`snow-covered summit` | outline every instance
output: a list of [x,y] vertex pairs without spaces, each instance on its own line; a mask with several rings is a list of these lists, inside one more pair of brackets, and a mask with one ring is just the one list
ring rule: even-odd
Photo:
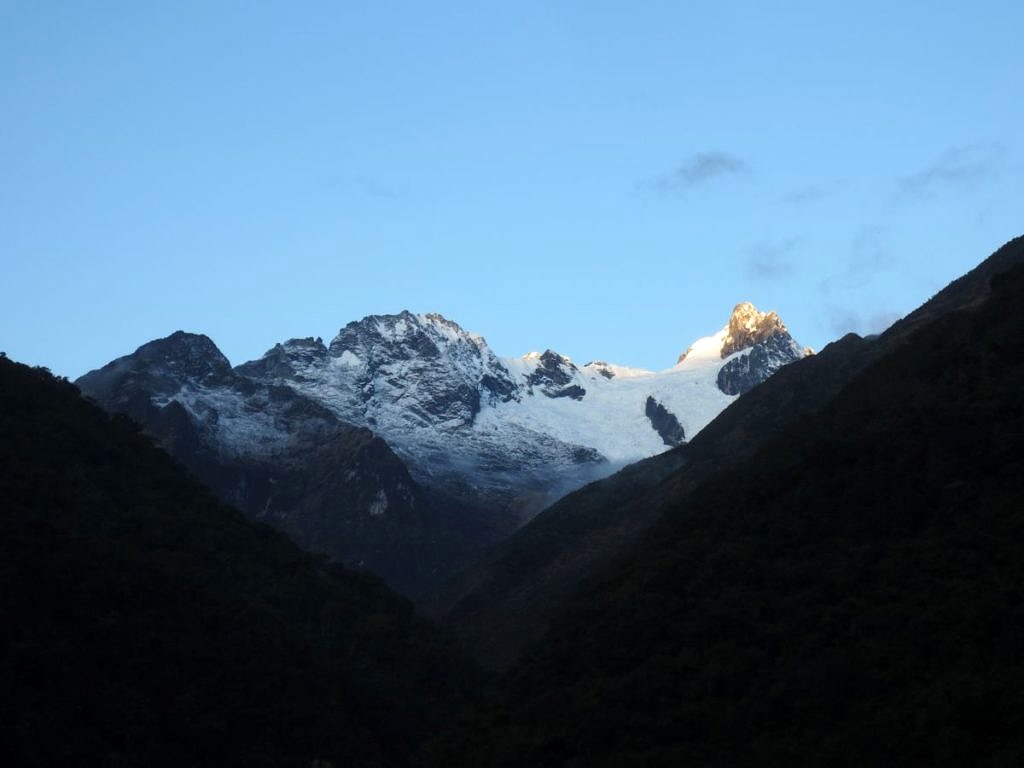
[[140,348],[130,365],[151,358],[155,403],[161,407],[176,398],[211,432],[236,445],[257,435],[264,445],[280,444],[289,432],[283,410],[269,407],[288,391],[340,421],[370,429],[385,439],[408,465],[416,480],[528,515],[562,493],[621,466],[691,439],[735,398],[803,354],[775,312],[762,313],[747,303],[738,304],[719,333],[695,341],[675,366],[657,373],[596,360],[580,367],[567,356],[550,349],[516,358],[498,358],[483,337],[438,314],[371,315],[345,325],[329,343],[309,336],[274,345],[261,358],[233,368],[207,337],[179,335]]
[[743,394],[765,380],[781,367],[814,352],[798,344],[775,311],[761,312],[750,302],[741,302],[735,306],[726,325],[717,334],[697,340],[680,355],[676,369],[714,368],[716,372],[715,380],[719,390],[728,395]]
[[385,438],[408,463],[416,477],[427,484],[455,485],[505,499],[510,506],[529,511],[578,484],[692,438],[737,396],[802,354],[775,312],[761,313],[749,303],[741,303],[718,333],[695,341],[675,366],[659,373],[596,360],[580,367],[567,356],[550,349],[513,358],[498,358],[481,335],[469,332],[440,314],[372,315],[345,325],[328,345],[313,339],[294,340],[270,349],[261,359],[235,369],[265,382],[291,386],[348,422],[369,427]]

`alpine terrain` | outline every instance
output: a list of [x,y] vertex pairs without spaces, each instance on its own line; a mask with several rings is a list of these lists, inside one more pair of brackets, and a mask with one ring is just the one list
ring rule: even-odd
[[809,354],[792,337],[777,314],[742,303],[718,333],[692,343],[671,368],[657,373],[597,361],[580,366],[552,350],[516,358],[497,358],[483,338],[436,314],[374,315],[346,325],[328,345],[318,338],[294,339],[274,346],[262,358],[233,367],[209,337],[181,332],[153,342],[78,379],[77,386],[107,410],[129,414],[225,500],[291,534],[302,545],[378,573],[409,594],[421,593],[467,562],[479,547],[504,537],[558,497],[631,462],[688,442],[731,402],[785,365]]
[[822,409],[859,373],[885,356],[903,354],[913,333],[947,314],[973,307],[989,298],[991,279],[1024,261],[1024,237],[1012,241],[879,336],[862,338],[852,333],[826,346],[820,353],[790,365],[733,403],[689,443],[629,466],[619,472],[567,495],[492,549],[424,602],[425,608],[459,635],[465,646],[486,666],[501,669],[512,663],[525,647],[539,640],[584,580],[624,557],[670,509],[685,504],[691,494],[714,477],[752,456],[781,432],[818,417]]
[[6,765],[182,766],[226,765],[383,767],[405,765],[420,741],[443,728],[479,687],[478,676],[453,645],[414,613],[412,605],[374,578],[303,552],[284,536],[224,505],[124,417],[108,415],[83,399],[71,384],[0,356],[0,607],[4,625],[0,646],[3,692],[0,698],[0,747]]
[[[1024,761],[1024,451],[1024,238],[1017,239],[877,338],[846,338],[782,372],[728,409],[665,469],[662,456],[574,494],[543,513],[500,547],[501,555],[476,575],[451,622],[472,625],[478,653],[526,620],[536,626],[535,602],[552,606],[550,587],[592,548],[606,548],[636,515],[649,522],[610,558],[588,561],[503,679],[498,696],[440,739],[437,766],[863,766],[867,765],[1012,766]],[[721,451],[742,439],[753,444],[739,459]]]
[[[249,504],[264,495],[263,518],[279,527],[318,520],[339,549],[347,537],[399,560],[382,524],[416,553],[447,541],[458,560],[464,541],[423,470],[407,471],[402,452],[294,384],[289,369],[259,375],[230,366],[207,338],[177,333],[89,375],[94,397],[145,422],[149,437],[130,419],[105,413],[49,372],[0,359],[0,547],[0,605],[6,624],[0,745],[15,764],[368,766],[505,766],[1020,765],[1024,756],[1024,513],[1024,407],[1024,238],[1016,239],[877,337],[849,335],[782,369],[737,399],[695,435],[668,391],[642,388],[675,378],[703,388],[735,375],[740,382],[780,348],[775,319],[758,313],[691,347],[675,370],[642,375],[609,366],[497,361],[483,376],[504,370],[516,388],[481,404],[467,431],[492,410],[580,406],[595,392],[640,391],[657,421],[675,417],[685,442],[578,489],[537,515],[422,605],[430,605],[477,659],[505,674],[491,678],[377,578],[313,555],[219,501],[180,466],[190,462]],[[422,590],[426,572],[410,573],[408,583]]]

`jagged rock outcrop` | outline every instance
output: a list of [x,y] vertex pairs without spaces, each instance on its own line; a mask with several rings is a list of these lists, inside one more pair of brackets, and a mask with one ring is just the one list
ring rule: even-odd
[[[776,311],[760,312],[751,302],[741,302],[734,307],[727,324],[714,339],[718,346],[717,355],[726,362],[717,373],[717,384],[723,393],[733,396],[743,394],[764,381],[781,367],[813,353],[809,348],[804,348],[795,341]],[[679,363],[685,362],[694,350],[691,345],[679,358]]]
[[613,366],[604,361],[592,361],[583,367],[591,369],[607,379],[614,379],[616,374]]
[[764,381],[783,366],[796,361],[807,355],[807,350],[796,343],[788,333],[778,331],[754,344],[746,353],[734,356],[724,364],[718,372],[717,383],[720,389],[728,395],[739,395],[747,392]]
[[259,359],[237,366],[236,372],[245,376],[258,379],[286,378],[296,374],[296,371],[310,370],[326,362],[328,349],[320,337],[307,337],[300,339],[293,339],[277,344]]
[[759,312],[751,302],[741,302],[735,306],[729,319],[726,336],[723,341],[721,355],[723,359],[737,351],[752,347],[774,335],[788,335],[788,330],[775,311]]
[[662,438],[665,444],[670,447],[675,447],[685,442],[685,431],[674,414],[669,411],[660,403],[655,400],[653,396],[648,396],[645,406],[645,414],[650,421],[652,426]]
[[580,401],[585,395],[587,390],[577,384],[573,383],[575,375],[579,373],[579,369],[572,363],[570,359],[549,349],[537,357],[537,368],[525,378],[531,395],[536,390],[549,398],[569,397]]

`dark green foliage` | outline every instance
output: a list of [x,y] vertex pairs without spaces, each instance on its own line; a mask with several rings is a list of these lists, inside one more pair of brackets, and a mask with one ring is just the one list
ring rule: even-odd
[[975,306],[989,295],[991,277],[1024,262],[1024,237],[1017,237],[883,334],[868,341],[850,333],[817,354],[786,366],[732,404],[684,446],[630,466],[619,473],[574,492],[547,509],[421,604],[455,633],[479,662],[494,669],[506,669],[529,643],[539,638],[587,574],[598,573],[629,552],[670,507],[686,503],[687,495],[711,477],[752,456],[761,446],[801,420],[812,419],[861,371],[905,344],[910,333],[951,311]]
[[280,535],[218,502],[124,417],[111,418],[79,397],[76,388],[42,371],[0,359],[0,749],[6,765],[307,765],[317,757],[339,765],[404,765],[419,742],[464,703],[476,680],[473,671],[436,632],[415,616],[411,605],[370,576],[353,573],[306,555]]
[[[457,512],[450,515],[446,503],[434,504],[412,478],[402,460],[372,431],[341,422],[320,404],[287,387],[259,381],[259,368],[274,361],[262,360],[234,369],[209,337],[179,331],[143,345],[133,352],[81,377],[75,383],[83,394],[108,412],[127,415],[223,502],[289,535],[300,547],[382,577],[391,587],[410,597],[424,592],[468,560],[480,545],[466,538]],[[215,426],[222,417],[220,397],[272,422],[276,431],[289,436],[270,451],[259,448],[259,440],[237,452],[226,447]],[[206,405],[197,410],[183,406],[180,391],[197,387]],[[326,348],[309,338],[304,343],[307,354],[326,353]],[[287,355],[280,346],[274,350],[286,359],[276,362],[288,369]],[[386,515],[370,512],[384,499]],[[249,379],[242,371],[251,369],[257,377]]]
[[916,324],[900,346],[861,372],[816,417],[791,425],[753,455],[682,498],[629,556],[586,586],[544,638],[511,673],[500,698],[438,752],[438,763],[474,765],[606,766],[883,765],[1024,765],[1024,377],[1024,268],[996,278],[988,301]]

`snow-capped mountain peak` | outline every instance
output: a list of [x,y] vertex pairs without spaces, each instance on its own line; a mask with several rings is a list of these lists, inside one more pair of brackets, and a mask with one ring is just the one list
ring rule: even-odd
[[679,356],[677,364],[681,363],[698,353],[702,357],[713,355],[721,359],[725,359],[734,353],[751,347],[775,334],[789,335],[788,330],[776,311],[761,312],[750,302],[739,302],[734,308],[725,327],[715,335],[700,339]]
[[621,466],[691,439],[738,395],[753,387],[783,365],[804,355],[775,312],[761,313],[749,303],[738,304],[720,332],[693,342],[676,366],[657,373],[596,360],[579,367],[569,357],[550,349],[516,358],[498,358],[482,336],[437,313],[374,315],[346,324],[328,344],[316,337],[293,339],[274,346],[259,359],[232,368],[206,337],[179,334],[138,351],[162,358],[151,391],[158,407],[177,399],[224,448],[249,450],[254,441],[266,453],[285,443],[291,431],[285,420],[258,415],[260,403],[276,403],[288,391],[300,396],[288,413],[301,407],[311,435],[325,413],[342,422],[368,428],[383,437],[407,463],[415,478],[430,487],[526,516],[564,492]]
[[151,365],[158,365],[165,373],[182,378],[199,379],[222,375],[230,371],[230,363],[210,338],[202,334],[189,333],[179,330],[165,338],[150,342],[139,349],[137,355]]
[[788,329],[775,311],[761,312],[750,302],[741,302],[734,307],[727,326],[727,333],[723,341],[721,355],[723,359],[737,351],[751,347],[775,334],[788,334]]
[[567,397],[578,400],[586,394],[585,390],[577,381],[580,371],[570,358],[549,349],[540,355],[532,354],[524,358],[527,364],[522,376],[528,394],[532,395],[537,392],[551,398]]

